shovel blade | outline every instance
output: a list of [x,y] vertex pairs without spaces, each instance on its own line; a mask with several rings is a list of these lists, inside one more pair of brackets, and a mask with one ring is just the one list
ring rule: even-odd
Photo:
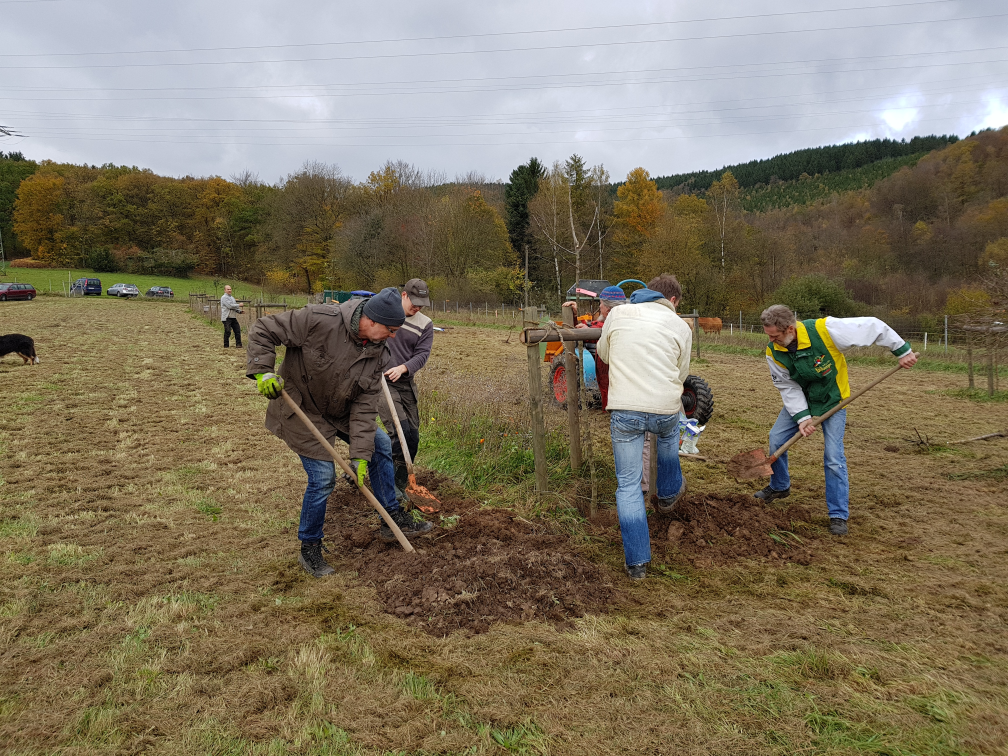
[[438,513],[440,502],[429,490],[417,483],[414,474],[409,474],[409,483],[406,492],[415,506],[423,512],[429,514]]
[[727,472],[738,480],[749,480],[764,477],[769,477],[772,473],[771,464],[763,449],[759,448],[751,451],[738,454],[731,458],[727,464]]

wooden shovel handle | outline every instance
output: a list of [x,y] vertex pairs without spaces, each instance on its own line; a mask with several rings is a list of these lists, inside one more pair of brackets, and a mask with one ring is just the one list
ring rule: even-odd
[[413,466],[410,453],[407,446],[405,438],[390,391],[385,378],[384,373],[381,377],[382,388],[391,413],[407,466],[409,474],[413,474]]
[[[901,365],[897,365],[876,380],[854,393],[837,405],[820,416],[812,419],[812,426],[818,426],[859,397],[886,379],[903,369]],[[800,430],[769,456],[768,462],[772,464],[795,443],[803,437]]]
[[[357,478],[356,472],[349,465],[339,454],[297,404],[284,389],[280,391],[287,404],[302,421],[312,434],[331,455],[340,468],[356,482]],[[369,489],[357,483],[359,490],[377,511],[391,530],[402,547],[407,552],[413,552],[414,549],[399,527]]]

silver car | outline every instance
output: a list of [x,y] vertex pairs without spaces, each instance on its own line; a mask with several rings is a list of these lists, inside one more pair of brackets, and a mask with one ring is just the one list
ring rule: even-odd
[[138,287],[132,284],[117,283],[109,288],[107,291],[107,296],[125,297],[129,298],[138,297],[140,294]]

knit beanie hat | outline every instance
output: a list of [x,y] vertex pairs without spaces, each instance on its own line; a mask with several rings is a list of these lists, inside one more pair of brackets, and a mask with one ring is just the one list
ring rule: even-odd
[[387,287],[366,301],[363,310],[363,315],[375,322],[390,327],[401,327],[405,320],[405,314],[402,305],[401,295],[396,287]]
[[626,303],[626,296],[622,289],[617,286],[608,286],[602,290],[602,291],[599,295],[600,300],[604,301],[608,304],[613,303]]

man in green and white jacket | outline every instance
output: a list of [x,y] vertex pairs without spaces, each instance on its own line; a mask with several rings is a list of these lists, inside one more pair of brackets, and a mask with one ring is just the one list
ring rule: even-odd
[[[794,313],[785,305],[772,305],[761,314],[761,322],[770,341],[766,349],[766,358],[774,384],[780,391],[784,407],[770,433],[770,451],[777,449],[799,430],[806,438],[816,431],[812,421],[850,396],[847,365],[843,352],[853,347],[881,346],[890,349],[903,368],[910,368],[918,361],[909,344],[890,327],[877,318],[823,318],[797,321]],[[847,414],[844,408],[822,423],[825,443],[824,460],[827,505],[832,535],[846,535],[849,512],[849,481],[843,442]],[[754,495],[765,502],[789,496],[790,488],[787,453],[773,463],[770,484]]]

